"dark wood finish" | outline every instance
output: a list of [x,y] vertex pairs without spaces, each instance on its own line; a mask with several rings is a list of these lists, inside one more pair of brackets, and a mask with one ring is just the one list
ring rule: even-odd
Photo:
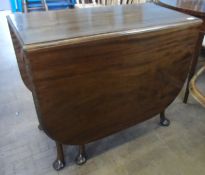
[[25,56],[24,61],[32,92],[38,116],[41,126],[48,136],[59,143],[82,145],[109,135],[148,119],[162,112],[175,99],[182,87],[186,78],[196,42],[198,34],[202,21],[195,18],[188,20],[190,16],[183,14],[152,4],[144,4],[142,5],[127,5],[51,12],[30,14],[22,15],[18,14],[9,16],[8,21],[11,30],[21,42],[21,49]]
[[62,144],[56,143],[57,153],[57,160],[59,160],[64,163],[65,162],[64,157],[63,148]]
[[18,37],[17,39],[17,35],[15,35],[13,30],[11,26],[10,25],[9,23],[9,27],[12,40],[17,60],[20,73],[23,81],[27,88],[31,90],[31,88],[28,76],[26,69],[26,65],[24,61],[25,56],[23,51],[22,48],[22,44],[20,43],[21,41]]
[[185,95],[183,101],[185,103],[187,103],[188,98],[189,94],[189,84],[195,72],[196,66],[198,61],[199,53],[201,49],[203,40],[204,39],[205,29],[205,0],[156,0],[156,3],[159,5],[175,10],[191,15],[201,18],[203,21],[203,23],[201,27],[199,37],[195,48],[195,52],[193,56],[192,64],[191,64],[189,73],[186,86]]
[[[118,131],[149,118],[159,113],[167,107],[177,95],[181,88],[186,77],[191,58],[196,36],[196,30],[192,29],[187,30],[183,29],[173,29],[157,32],[143,34],[122,36],[110,39],[85,42],[44,50],[38,50],[38,52],[31,52],[27,54],[32,76],[36,94],[34,97],[38,102],[43,128],[54,139],[66,144],[84,144]],[[68,127],[68,132],[64,132]],[[160,88],[162,91],[158,92]]]
[[170,124],[170,120],[165,117],[165,111],[162,111],[160,114],[160,125],[162,126],[166,126],[167,128]]
[[76,164],[80,165],[84,165],[82,164],[86,163],[87,159],[85,148],[85,145],[79,145],[79,152],[76,158]]
[[[19,37],[22,41],[22,45],[26,51],[38,49],[42,47],[51,47],[51,45],[61,45],[71,43],[81,42],[78,38],[84,42],[86,41],[89,35],[94,41],[96,37],[99,38],[115,37],[119,35],[127,34],[124,32],[133,33],[145,30],[151,30],[152,26],[160,28],[178,23],[179,20],[186,23],[189,23],[189,21],[185,19],[191,16],[181,15],[171,10],[165,9],[157,6],[153,4],[147,3],[148,4],[134,5],[136,4],[128,5],[114,6],[102,7],[79,9],[64,10],[55,12],[51,11],[45,12],[39,12],[28,14],[22,14],[10,15],[8,19]],[[150,15],[156,15],[159,17],[156,19]],[[161,13],[164,16],[160,16]]]
[[56,143],[57,153],[57,157],[55,161],[53,163],[53,168],[58,171],[64,168],[65,164],[64,155],[63,151],[63,147],[62,144],[61,144],[57,142]]

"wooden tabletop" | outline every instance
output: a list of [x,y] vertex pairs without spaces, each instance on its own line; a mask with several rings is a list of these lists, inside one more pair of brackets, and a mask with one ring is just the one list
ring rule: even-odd
[[170,8],[172,8],[179,11],[184,12],[188,14],[203,18],[205,18],[205,0],[159,0],[156,2],[162,5],[166,6]]
[[192,21],[189,23],[193,23],[193,21],[199,22],[199,20],[191,17],[187,15],[165,8],[159,6],[151,3],[141,5],[137,4],[117,6],[101,7],[81,9],[66,10],[60,11],[39,12],[26,14],[13,14],[8,16],[8,20],[10,24],[21,40],[23,45],[29,45],[43,43],[47,44],[53,42],[65,40],[69,40],[73,38],[86,37],[91,36],[114,35],[129,34],[134,32],[138,32],[154,30],[158,30],[163,28],[172,27],[173,25],[188,24],[187,21],[193,20]]

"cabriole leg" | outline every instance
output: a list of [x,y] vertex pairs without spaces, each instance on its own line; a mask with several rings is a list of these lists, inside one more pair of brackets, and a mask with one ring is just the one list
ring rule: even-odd
[[80,165],[84,165],[82,164],[86,163],[87,160],[85,150],[85,145],[79,145],[79,152],[76,158],[76,164]]
[[160,113],[160,125],[163,126],[169,126],[170,124],[170,120],[165,117],[165,111],[164,111]]
[[64,157],[63,148],[62,144],[60,144],[56,142],[57,154],[57,159],[55,160],[53,164],[53,168],[58,171],[64,168],[65,164]]

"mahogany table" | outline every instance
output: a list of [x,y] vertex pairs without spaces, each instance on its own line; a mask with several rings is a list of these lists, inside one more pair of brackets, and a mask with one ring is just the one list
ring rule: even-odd
[[8,22],[21,76],[26,86],[31,90],[40,124],[47,135],[55,141],[57,146],[57,159],[53,165],[56,170],[62,169],[65,164],[62,144],[79,145],[79,154],[75,161],[79,164],[83,164],[86,160],[84,145],[88,143],[107,136],[146,120],[160,113],[160,122],[162,126],[168,126],[170,121],[164,117],[164,110],[174,100],[180,91],[186,79],[202,20],[153,4],[144,4],[142,5],[128,5],[58,11],[40,12],[25,14],[14,14],[8,16]]
[[159,5],[185,13],[191,15],[201,18],[203,21],[203,23],[201,27],[198,39],[196,46],[195,51],[190,69],[187,81],[184,99],[184,103],[187,103],[188,98],[189,94],[189,83],[195,72],[195,71],[197,64],[199,55],[204,37],[205,31],[205,0],[156,0],[156,3]]

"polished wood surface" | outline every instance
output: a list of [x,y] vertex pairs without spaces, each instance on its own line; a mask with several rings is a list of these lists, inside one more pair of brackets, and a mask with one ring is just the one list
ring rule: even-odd
[[179,11],[197,17],[201,18],[203,21],[203,23],[200,28],[200,31],[197,43],[195,49],[193,57],[192,62],[187,80],[186,88],[183,102],[186,103],[187,103],[188,98],[189,94],[189,84],[195,72],[198,59],[204,37],[205,31],[205,0],[155,0],[156,4],[157,4],[164,7]]
[[[196,38],[196,30],[182,30],[171,30],[164,32],[154,32],[150,34],[127,36],[105,41],[98,41],[75,45],[71,47],[67,46],[61,47],[46,51],[41,51],[28,54],[34,84],[40,112],[42,127],[47,131],[49,136],[62,143],[71,144],[84,144],[100,138],[135,124],[151,117],[161,112],[174,100],[184,83],[190,62]],[[182,39],[181,43],[178,38]]]
[[9,24],[9,26],[10,32],[12,40],[12,41],[14,48],[17,60],[20,73],[23,81],[27,88],[31,90],[31,84],[27,73],[26,66],[24,61],[24,57],[25,57],[24,53],[22,49],[22,44],[21,46],[20,41],[15,34],[13,30],[13,28],[12,30]]
[[[21,50],[25,56],[23,60],[25,65],[38,115],[39,120],[43,128],[47,135],[59,143],[82,145],[134,125],[140,122],[150,118],[164,110],[175,98],[181,89],[186,78],[196,42],[201,20],[152,4],[144,4],[146,5],[117,6],[68,11],[29,14],[25,15],[12,15],[8,17],[11,33],[14,32],[21,46]],[[61,32],[57,31],[58,28]]]
[[[150,31],[150,26],[160,27],[162,28],[168,25],[172,25],[180,21],[180,23],[187,22],[188,16],[181,14],[176,13],[176,12],[159,7],[153,4],[148,4],[146,5],[138,5],[116,6],[110,6],[105,8],[99,7],[95,8],[77,9],[63,11],[34,13],[30,14],[22,14],[10,15],[9,18],[14,28],[22,41],[24,46],[34,47],[36,43],[37,44],[41,43],[50,42],[49,44],[56,41],[62,40],[66,40],[68,39],[70,43],[72,38],[77,39],[80,37],[96,36],[96,37],[104,35],[114,35],[118,32],[117,36],[122,32],[130,30],[136,30],[131,32],[138,32],[149,29]],[[155,16],[159,16],[156,20]]]

